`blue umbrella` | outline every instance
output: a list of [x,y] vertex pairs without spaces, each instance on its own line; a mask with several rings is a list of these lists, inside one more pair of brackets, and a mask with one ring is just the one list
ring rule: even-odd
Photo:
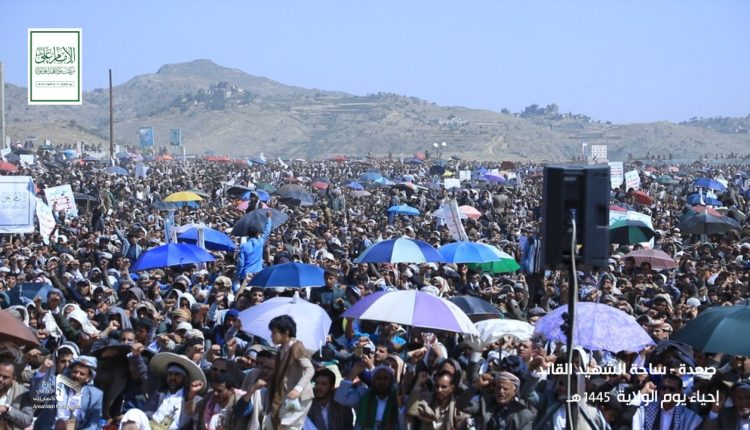
[[171,203],[178,208],[181,208],[188,207],[192,209],[196,209],[200,207],[199,202],[195,201],[182,201],[178,202],[164,202],[167,203]]
[[173,266],[210,262],[214,261],[214,257],[205,250],[195,245],[182,243],[169,243],[145,251],[137,260],[131,268],[131,272],[136,272]]
[[321,287],[325,285],[324,275],[325,271],[318,266],[301,263],[291,262],[269,266],[255,275],[249,284],[250,286],[267,287],[293,287],[297,288],[314,287]]
[[107,173],[119,175],[123,175],[127,176],[128,175],[128,171],[124,168],[117,166],[109,166],[102,170]]
[[180,206],[173,202],[155,201],[157,202],[152,203],[151,208],[158,210],[176,210],[180,208]]
[[54,288],[51,284],[47,283],[31,282],[17,284],[15,287],[8,291],[8,295],[10,299],[9,305],[25,305],[34,301],[37,297],[41,298],[43,305],[47,303],[48,292]]
[[349,188],[355,190],[364,190],[364,186],[359,183],[360,182],[353,181],[347,184],[348,189]]
[[415,208],[411,207],[407,205],[399,205],[397,206],[393,206],[388,209],[388,212],[391,213],[406,215],[412,215],[416,216],[419,215],[419,210]]
[[265,202],[269,201],[270,200],[270,196],[266,191],[258,189],[257,189],[253,191],[248,191],[243,194],[240,200],[249,201],[250,197],[253,193],[257,195],[260,201]]
[[694,181],[693,184],[700,187],[706,188],[723,192],[726,190],[726,186],[720,182],[716,180],[709,178],[699,178]]
[[409,164],[419,165],[423,163],[423,161],[418,159],[412,159],[407,162]]
[[[231,252],[236,250],[236,246],[230,237],[220,231],[208,228],[204,228],[203,231],[205,245],[208,250],[217,251],[224,251]],[[198,228],[191,228],[178,235],[178,241],[182,243],[197,244],[198,238]]]
[[504,184],[508,181],[503,177],[498,175],[490,174],[486,174],[482,177],[487,181],[496,183],[500,184]]
[[268,163],[264,160],[259,158],[252,158],[248,161],[250,161],[253,163],[261,165],[265,165]]
[[365,173],[360,176],[360,180],[367,181],[374,181],[380,178],[383,178],[381,174],[377,172],[369,172]]
[[396,183],[392,181],[387,178],[381,176],[381,177],[372,181],[373,182],[380,185],[390,186],[395,184]]
[[[704,195],[703,198],[703,202],[705,205],[716,206],[723,206],[723,203],[717,199],[708,197]],[[700,194],[692,194],[687,197],[687,202],[692,205],[696,205],[701,204],[701,198]]]
[[415,263],[438,262],[445,262],[444,257],[427,242],[405,238],[400,238],[381,241],[368,247],[356,260],[357,263]]
[[74,158],[76,155],[76,151],[71,149],[66,150],[62,151],[62,154],[66,156],[68,158]]
[[464,241],[450,243],[440,247],[438,251],[445,259],[448,263],[487,263],[501,260],[508,257],[507,254],[501,253],[498,249],[493,246],[481,243]]

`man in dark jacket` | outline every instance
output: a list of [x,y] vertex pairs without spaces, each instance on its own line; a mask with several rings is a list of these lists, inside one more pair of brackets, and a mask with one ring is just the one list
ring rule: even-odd
[[330,369],[321,369],[314,375],[314,398],[312,406],[308,414],[308,418],[314,423],[317,429],[322,430],[349,430],[353,429],[353,413],[352,408],[341,405],[333,401],[335,389],[335,375]]

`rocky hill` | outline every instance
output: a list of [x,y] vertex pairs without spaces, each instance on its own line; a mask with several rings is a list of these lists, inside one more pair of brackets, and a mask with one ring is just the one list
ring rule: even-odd
[[[620,125],[595,121],[586,116],[560,112],[555,104],[542,107],[533,104],[520,113],[440,106],[417,98],[387,93],[358,96],[341,92],[299,88],[218,65],[208,60],[197,60],[192,62],[162,66],[156,73],[137,76],[114,88],[115,141],[122,145],[137,145],[138,127],[154,126],[157,146],[167,145],[170,128],[181,128],[188,153],[201,153],[208,149],[235,156],[253,155],[262,151],[272,156],[320,157],[338,154],[357,155],[394,153],[407,155],[429,148],[433,142],[448,142],[446,154],[468,158],[563,160],[580,154],[581,142],[609,145],[610,159],[624,159],[629,154],[670,154],[681,157],[724,152],[748,153],[750,138],[746,128],[750,118],[728,119],[717,121],[693,119],[682,124],[660,123]],[[59,142],[82,140],[95,143],[108,141],[108,90],[101,89],[85,92],[82,106],[27,106],[25,88],[6,84],[6,97],[8,134],[18,140],[30,135]]]

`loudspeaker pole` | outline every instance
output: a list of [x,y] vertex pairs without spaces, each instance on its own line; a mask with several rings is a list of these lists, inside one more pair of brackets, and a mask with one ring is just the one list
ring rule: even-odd
[[109,115],[110,137],[109,135],[110,143],[110,157],[114,160],[114,150],[113,127],[113,98],[112,75],[112,71],[113,70],[109,69]]

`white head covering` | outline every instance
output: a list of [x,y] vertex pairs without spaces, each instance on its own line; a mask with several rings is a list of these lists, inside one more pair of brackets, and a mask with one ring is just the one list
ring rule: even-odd
[[148,418],[144,412],[138,409],[133,408],[128,410],[122,417],[119,427],[119,430],[123,430],[122,429],[125,423],[132,422],[136,424],[140,430],[151,430],[150,424]]
[[77,307],[69,314],[69,318],[76,320],[81,326],[84,333],[88,335],[95,335],[99,334],[99,330],[90,322],[86,313]]

